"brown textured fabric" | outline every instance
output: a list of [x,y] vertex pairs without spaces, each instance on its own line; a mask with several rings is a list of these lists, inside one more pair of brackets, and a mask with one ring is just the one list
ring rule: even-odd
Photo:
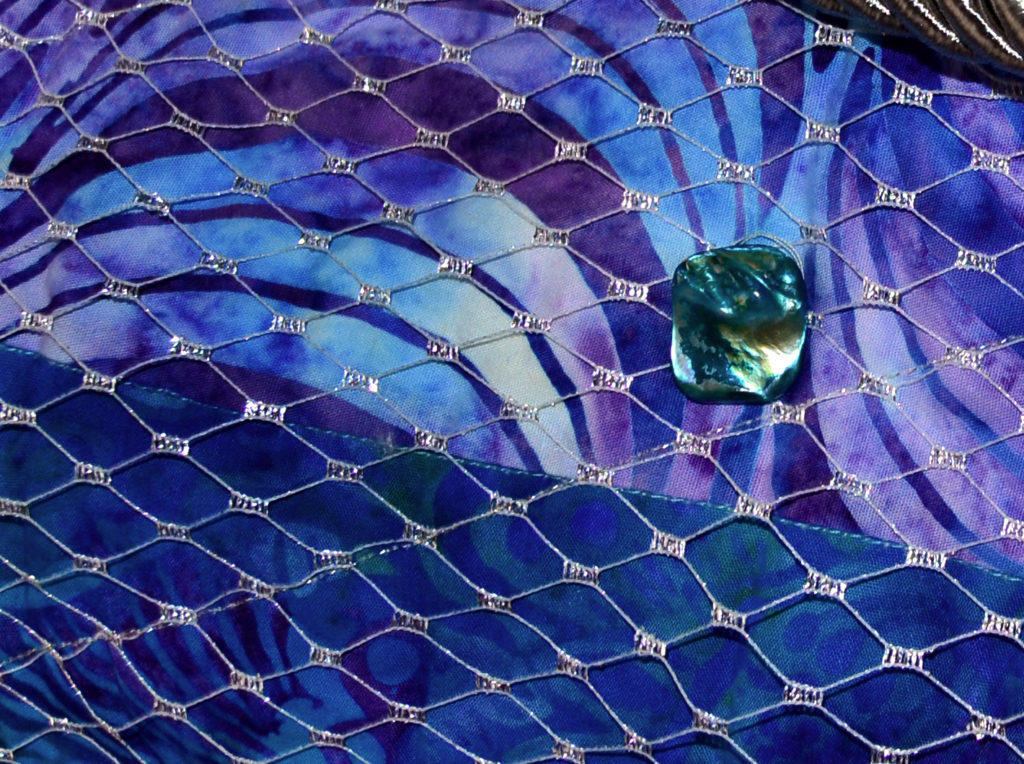
[[939,0],[887,0],[908,30],[915,30],[930,43],[942,47],[960,56],[969,56],[973,52],[960,39],[956,32],[946,20],[939,5]]
[[894,31],[913,34],[951,54],[1024,75],[1024,5],[1018,0],[815,0],[815,4],[829,11],[866,19],[884,31]]
[[901,25],[898,20],[888,8],[888,3],[880,0],[840,0],[840,4],[846,6],[850,12],[868,19],[876,24],[889,29],[899,29]]
[[1024,59],[1019,52],[1012,48],[1001,33],[1001,25],[993,20],[992,15],[983,9],[983,3],[973,0],[943,0],[940,4],[946,18],[956,30],[960,39],[978,55],[1010,68],[1020,68],[1024,63]]
[[816,5],[827,11],[838,14],[844,14],[848,13],[849,9],[845,7],[837,0],[817,0]]
[[[1016,50],[1024,52],[1024,6],[1013,0],[1004,0],[998,3],[1002,26],[1009,42]],[[990,2],[993,11],[997,3]]]

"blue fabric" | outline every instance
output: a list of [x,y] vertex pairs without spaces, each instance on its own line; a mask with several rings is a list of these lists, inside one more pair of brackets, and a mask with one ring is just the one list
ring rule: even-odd
[[[1024,106],[983,71],[787,3],[638,0],[379,2],[200,1],[147,6],[111,1],[92,7],[53,1],[0,3],[0,487],[0,759],[22,762],[684,762],[1011,761],[1023,757],[1024,404],[1021,389]],[[701,405],[685,400],[670,371],[671,273],[690,253],[753,241],[790,248],[810,289],[805,371],[776,407]]]
[[[363,735],[373,755],[456,756],[437,735],[499,759],[543,755],[551,738],[525,710],[560,737],[590,749],[619,747],[622,722],[647,740],[672,739],[655,750],[659,758],[727,755],[699,735],[685,746],[675,735],[692,724],[691,704],[720,718],[744,718],[729,732],[739,749],[760,761],[815,754],[836,761],[865,749],[836,720],[893,748],[910,748],[965,727],[967,712],[923,677],[891,669],[878,672],[885,641],[914,648],[945,642],[924,664],[932,675],[984,713],[1000,719],[1021,713],[1014,684],[1022,652],[1001,637],[977,634],[981,601],[1009,617],[1018,617],[1020,601],[1005,602],[1005,589],[1022,583],[977,565],[959,565],[963,591],[935,571],[900,567],[906,552],[895,544],[793,522],[732,518],[732,508],[589,486],[554,491],[530,507],[530,517],[547,539],[582,563],[600,565],[601,591],[562,579],[562,561],[522,517],[492,514],[488,497],[466,473],[511,495],[536,493],[546,476],[417,452],[368,467],[364,483],[321,483],[273,504],[266,516],[224,513],[225,492],[180,471],[181,460],[157,456],[119,474],[113,487],[155,514],[145,522],[102,489],[84,487],[60,494],[63,512],[42,505],[32,516],[44,532],[62,539],[83,555],[118,558],[106,570],[118,582],[78,570],[26,520],[3,517],[0,555],[34,574],[50,598],[21,583],[0,593],[0,608],[65,651],[62,667],[17,639],[24,627],[7,626],[5,652],[21,664],[5,681],[19,696],[87,726],[95,714],[109,725],[129,728],[157,761],[169,755],[209,756],[207,740],[180,732],[181,723],[152,717],[151,691],[189,708],[189,721],[236,755],[257,759],[307,744],[308,735],[292,721],[239,693],[217,694],[229,679],[225,657],[242,673],[265,676],[263,694],[300,722],[342,734],[389,718],[387,701],[429,708],[425,727],[399,742],[392,724]],[[216,453],[244,453],[247,461],[275,460],[282,449],[273,437],[252,437],[241,425]],[[852,613],[837,601],[805,594],[806,562],[837,577],[859,578],[844,594]],[[174,400],[178,424],[187,429],[212,420],[209,406],[141,386],[135,393],[156,405]],[[785,678],[809,686],[830,686],[822,711],[777,708]],[[683,535],[698,517],[703,528],[687,546],[686,561],[650,552],[651,530]],[[15,748],[39,733],[29,708],[14,703],[0,729]],[[748,637],[707,622],[710,596],[733,611],[761,610],[745,626]],[[196,625],[153,629],[165,619],[147,597],[204,609]],[[425,528],[475,520],[427,545],[409,546],[405,526],[389,507]],[[355,568],[324,570],[295,542],[351,553]],[[667,644],[666,661],[631,654],[635,623]],[[237,576],[224,563],[280,589],[267,600],[239,596]],[[0,375],[32,386],[24,352],[0,353]],[[479,609],[476,594],[456,573],[515,603],[511,612]],[[561,650],[589,665],[585,679],[551,676]],[[480,693],[472,668],[511,684],[512,698]],[[191,524],[194,547],[159,537],[157,522]],[[343,652],[340,668],[308,666],[311,644]],[[397,609],[430,618],[425,632],[390,629]],[[95,627],[88,617],[127,637],[115,647],[93,639]],[[24,473],[8,449],[2,462],[5,487]],[[123,758],[125,749],[88,726],[88,737]],[[73,693],[62,672],[74,682],[89,707]],[[115,443],[123,436],[113,423],[106,431]],[[77,432],[90,427],[87,406]]]

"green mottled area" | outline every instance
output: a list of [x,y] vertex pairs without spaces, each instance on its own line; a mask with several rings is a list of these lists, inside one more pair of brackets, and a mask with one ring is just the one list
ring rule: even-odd
[[703,402],[768,403],[782,396],[798,375],[806,332],[807,292],[797,261],[784,252],[771,246],[740,246],[713,250],[691,256],[676,269],[672,284],[673,308],[672,367],[679,386],[690,399]]

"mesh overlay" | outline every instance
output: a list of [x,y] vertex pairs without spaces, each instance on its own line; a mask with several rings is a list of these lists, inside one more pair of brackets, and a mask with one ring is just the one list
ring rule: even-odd
[[[0,761],[30,762],[809,761],[1016,761],[1024,748],[1024,469],[1020,338],[1024,335],[1024,109],[1013,86],[994,84],[978,71],[783,3],[637,0],[328,3],[285,0],[81,3],[17,0],[0,4]],[[811,292],[806,369],[792,392],[769,408],[687,404],[669,370],[670,274],[688,253],[760,236],[795,251]]]

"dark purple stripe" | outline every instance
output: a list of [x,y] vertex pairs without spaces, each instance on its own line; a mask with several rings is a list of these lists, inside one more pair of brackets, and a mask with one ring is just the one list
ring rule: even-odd
[[45,272],[56,257],[74,246],[70,241],[63,240],[56,243],[47,251],[42,254],[30,265],[20,268],[6,276],[2,276],[3,283],[8,289],[13,291],[18,287]]
[[[155,5],[133,17],[127,25],[113,34],[114,39],[119,45],[123,45],[129,38],[142,31],[150,24],[157,23],[160,16],[165,11],[165,7],[161,5]],[[183,43],[192,39],[206,37],[205,33],[201,27],[196,24],[186,31],[173,38],[160,48],[149,53],[150,60],[157,60],[167,57],[169,53],[182,46]]]
[[32,191],[41,204],[55,216],[71,195],[77,192],[84,186],[104,175],[117,172],[117,168],[105,154],[91,151],[80,151],[71,154],[42,175],[32,183]]
[[235,200],[231,203],[227,203],[217,206],[189,207],[175,207],[174,212],[176,219],[184,223],[198,223],[227,218],[243,218],[271,220],[289,225],[294,225],[268,204],[254,201],[241,201],[248,198],[238,195],[219,197],[222,201]]
[[180,130],[171,128],[162,128],[156,130],[115,140],[110,143],[108,153],[120,165],[126,167],[165,157],[204,153],[208,149],[194,137]]
[[46,155],[71,131],[71,127],[63,113],[53,108],[33,129],[23,143],[12,151],[9,168],[10,172],[21,175],[30,176],[35,175],[39,164]]

